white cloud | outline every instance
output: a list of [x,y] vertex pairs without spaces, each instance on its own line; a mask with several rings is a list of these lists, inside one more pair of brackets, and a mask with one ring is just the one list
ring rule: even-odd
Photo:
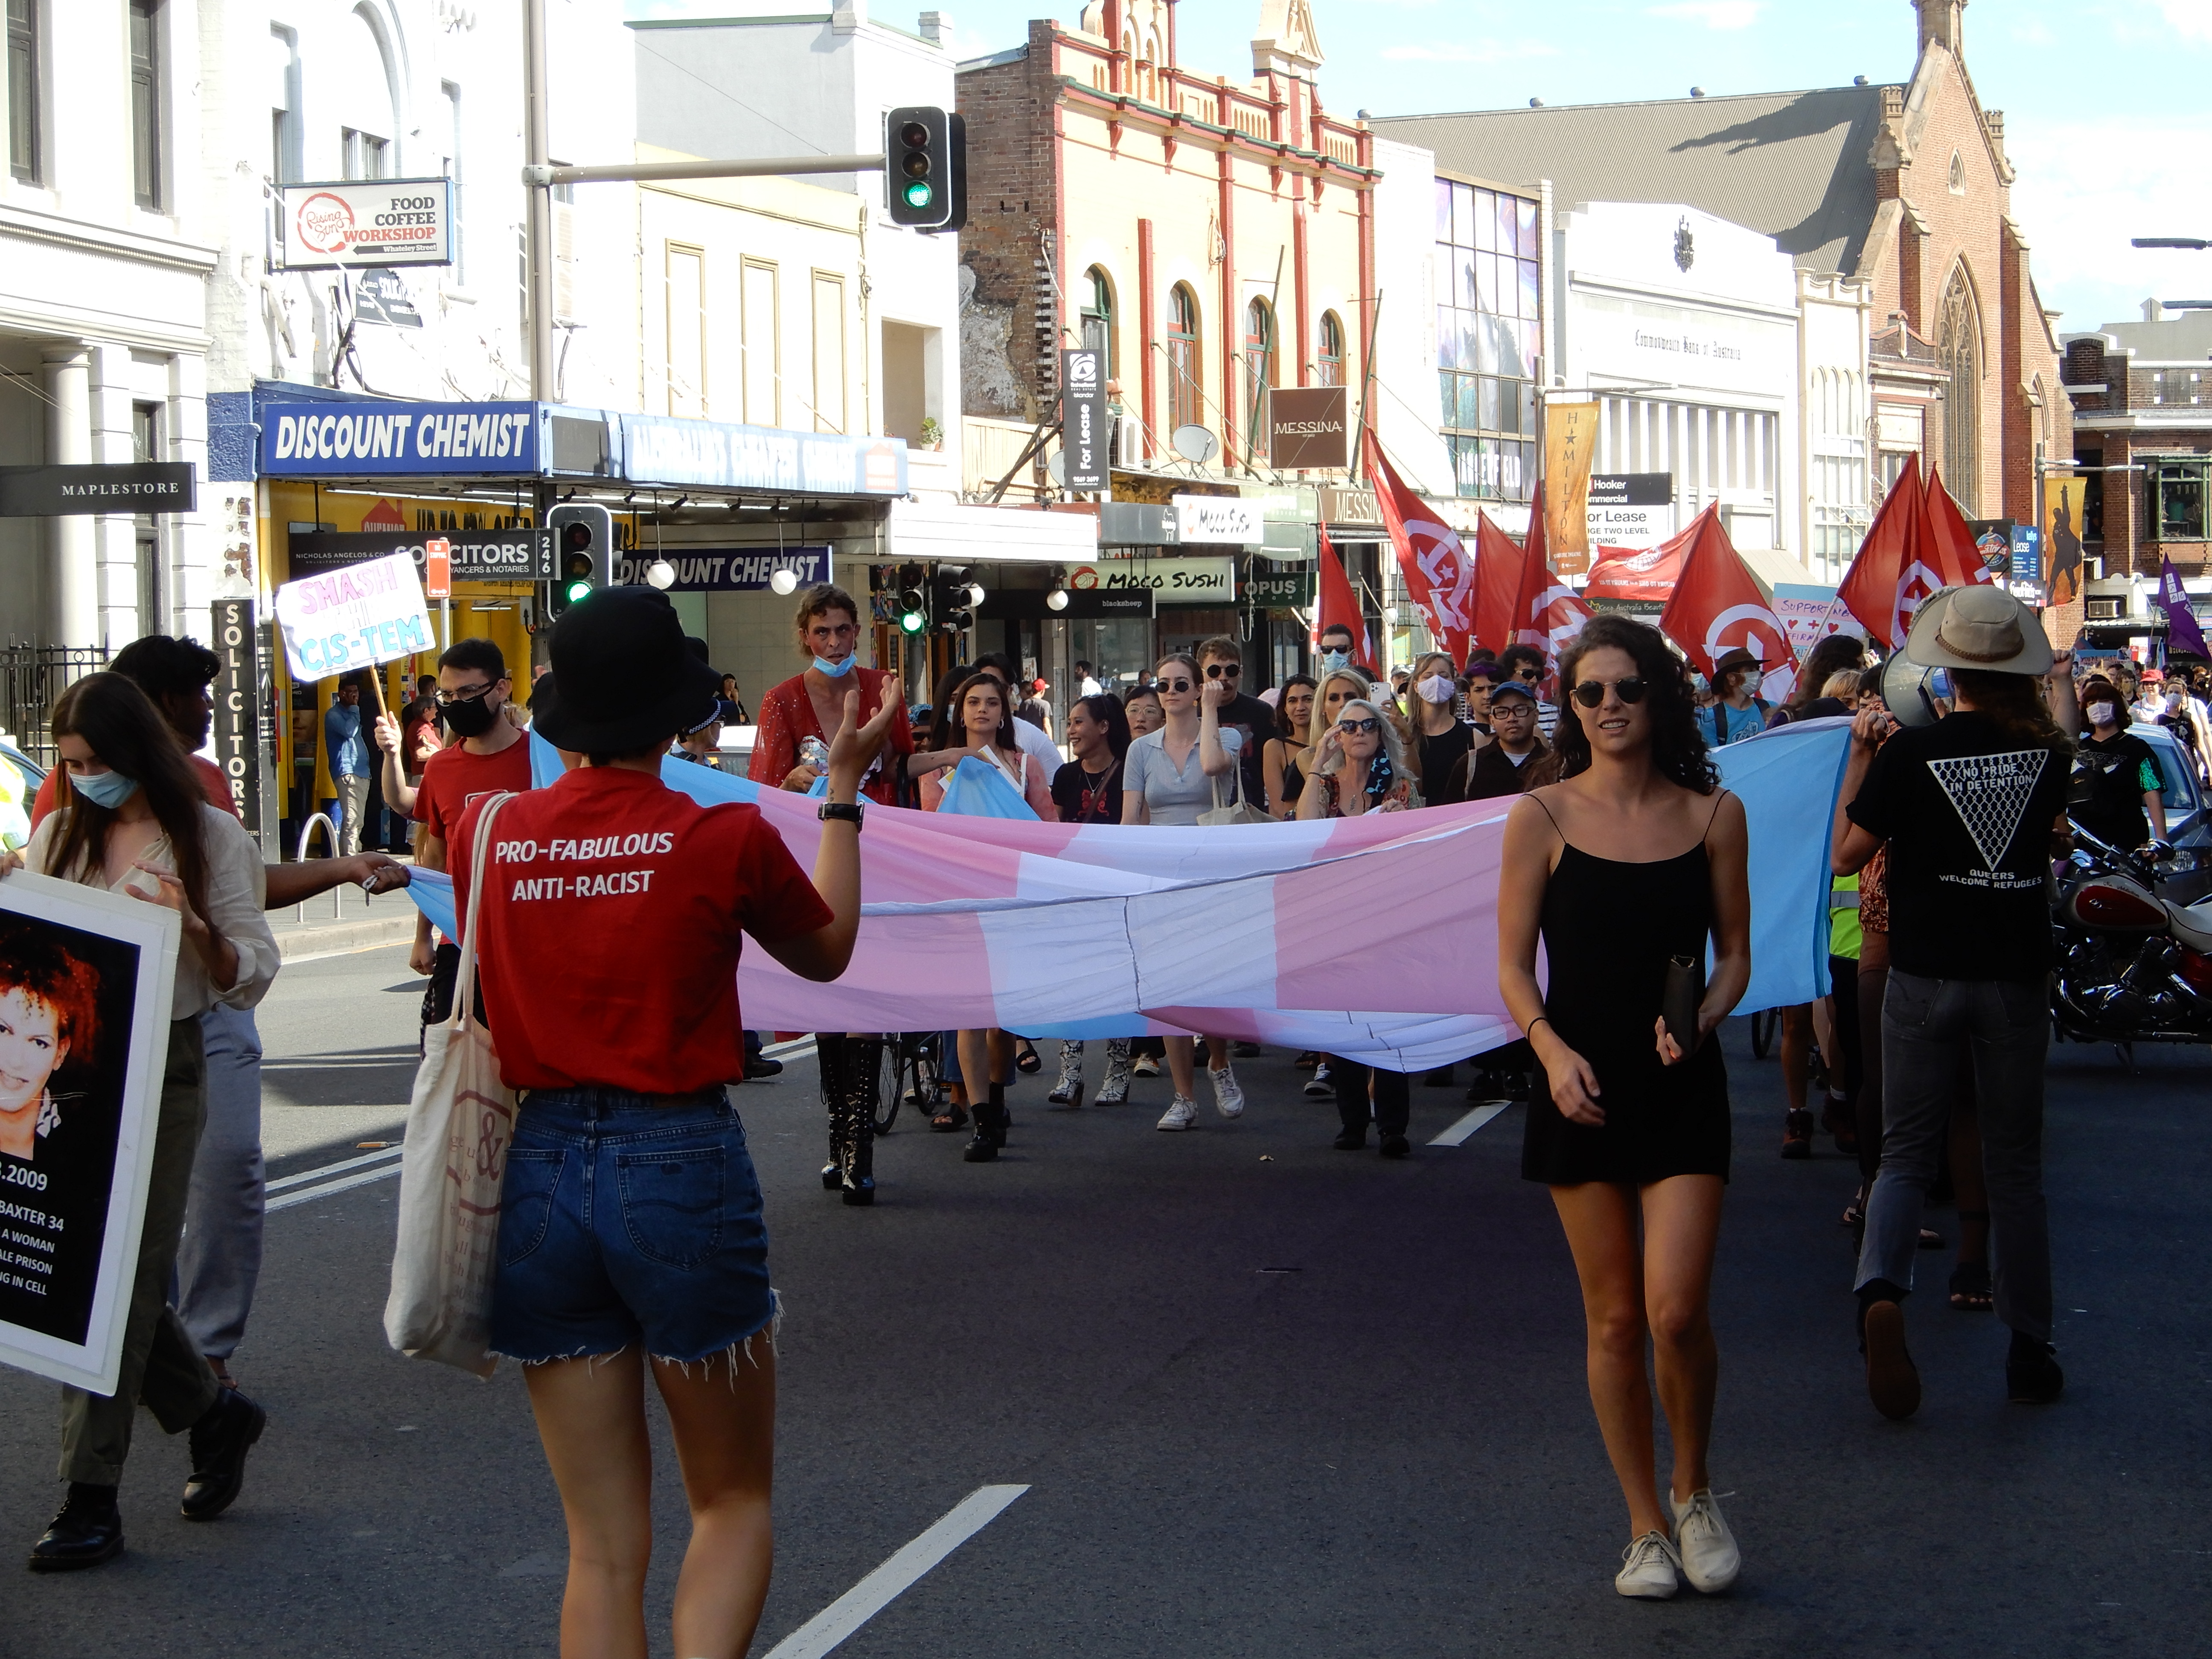
[[1484,41],[1469,44],[1450,43],[1431,46],[1407,46],[1386,47],[1380,55],[1386,60],[1457,64],[1486,64],[1557,56],[1559,49],[1545,42],[1525,40],[1516,42]]
[[[1764,7],[1761,0],[1677,0],[1674,3],[1647,7],[1648,15],[1656,17],[1699,22],[1714,30],[1730,31],[1751,27]],[[2174,0],[2174,3],[2186,3],[2188,0]]]
[[2212,0],[2160,0],[2160,7],[2166,26],[2182,37],[2212,44]]

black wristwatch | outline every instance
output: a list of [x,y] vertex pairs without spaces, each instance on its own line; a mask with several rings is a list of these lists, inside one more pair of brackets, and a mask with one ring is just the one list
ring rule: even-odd
[[838,821],[848,821],[854,824],[857,831],[863,827],[864,808],[859,802],[845,803],[823,800],[818,807],[817,817],[822,822]]

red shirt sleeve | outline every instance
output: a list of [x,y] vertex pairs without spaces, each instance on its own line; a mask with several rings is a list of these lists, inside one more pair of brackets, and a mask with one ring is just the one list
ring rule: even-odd
[[34,830],[43,819],[55,810],[58,790],[57,779],[60,768],[57,767],[45,774],[36,793],[30,813],[30,823]]
[[209,803],[237,817],[241,817],[229,781],[219,767],[196,753],[188,757],[201,781],[205,796]]
[[748,808],[747,839],[742,848],[737,867],[744,872],[746,890],[740,920],[744,932],[763,943],[773,943],[809,933],[830,924],[835,915],[781,839],[757,809]]

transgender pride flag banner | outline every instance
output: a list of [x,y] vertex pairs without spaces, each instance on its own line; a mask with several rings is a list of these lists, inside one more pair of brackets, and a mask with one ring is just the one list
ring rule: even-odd
[[[1345,1055],[1403,1072],[1430,1069],[1514,1039],[1497,983],[1496,878],[1509,799],[1342,820],[1182,829],[1078,826],[869,807],[863,842],[863,921],[851,968],[829,986],[799,980],[757,950],[745,952],[738,977],[747,1023],[781,1030],[921,1030],[996,1026],[1039,1038],[1204,1032]],[[1797,724],[1727,747],[1717,758],[1725,784],[1745,801],[1750,828],[1754,974],[1740,1012],[1807,1002],[1827,991],[1827,845],[1849,722],[1837,719]],[[803,866],[811,868],[820,828],[811,799],[672,759],[663,780],[701,801],[757,803]],[[443,875],[418,872],[408,890],[438,927],[452,928],[452,888]],[[559,770],[558,757],[532,738],[541,784]]]

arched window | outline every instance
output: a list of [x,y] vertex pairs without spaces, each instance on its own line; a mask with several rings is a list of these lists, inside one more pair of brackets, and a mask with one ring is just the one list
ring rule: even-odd
[[1327,312],[1321,318],[1319,332],[1317,370],[1318,384],[1326,386],[1344,385],[1345,347],[1342,325],[1334,312]]
[[1104,355],[1104,373],[1109,379],[1119,374],[1112,288],[1109,277],[1102,268],[1094,266],[1085,273],[1088,289],[1080,313],[1081,344],[1084,349],[1100,351]]
[[1257,433],[1262,400],[1267,389],[1275,382],[1274,367],[1276,353],[1275,319],[1266,300],[1255,297],[1248,306],[1243,349],[1245,365],[1245,410],[1248,432]]
[[357,6],[342,26],[347,37],[345,57],[355,67],[341,79],[338,105],[342,176],[351,180],[398,177],[398,123],[396,112],[400,103],[391,52],[380,18],[368,6]]
[[1169,365],[1170,422],[1171,429],[1186,425],[1201,424],[1200,336],[1200,315],[1197,299],[1187,285],[1179,284],[1172,290],[1170,319],[1165,345]]
[[1948,173],[1948,188],[1951,193],[1964,195],[1966,187],[1966,171],[1961,153],[1954,150],[1950,161]]
[[1945,375],[1943,422],[1943,477],[1951,493],[1969,518],[1978,514],[1979,481],[1979,429],[1982,367],[1981,343],[1978,309],[1963,264],[1954,270],[1942,301],[1936,343],[1938,363]]

